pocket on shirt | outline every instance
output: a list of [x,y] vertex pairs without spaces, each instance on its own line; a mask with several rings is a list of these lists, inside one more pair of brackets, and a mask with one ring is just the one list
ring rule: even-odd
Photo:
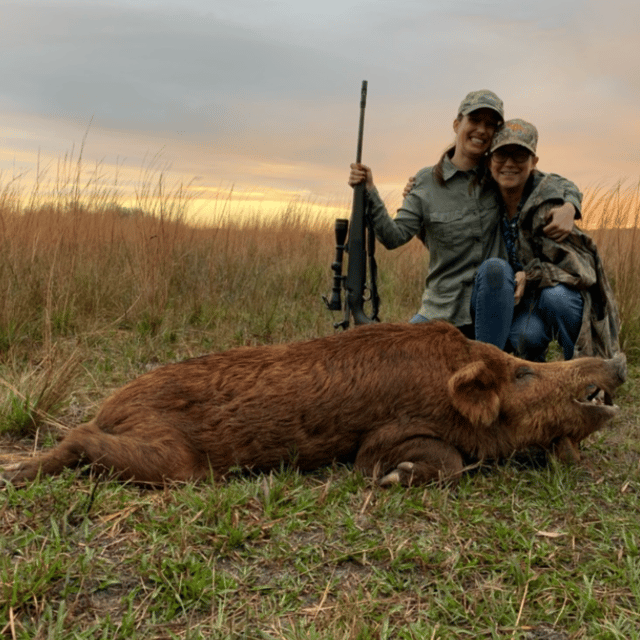
[[430,216],[431,228],[427,232],[435,242],[449,246],[467,243],[472,232],[468,212],[464,210],[452,210],[454,211],[431,212]]

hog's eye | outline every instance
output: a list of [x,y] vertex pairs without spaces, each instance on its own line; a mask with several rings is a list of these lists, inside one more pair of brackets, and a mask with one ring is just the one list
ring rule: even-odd
[[525,366],[521,366],[516,369],[515,374],[515,380],[524,380],[531,377],[535,375],[533,370],[529,367]]

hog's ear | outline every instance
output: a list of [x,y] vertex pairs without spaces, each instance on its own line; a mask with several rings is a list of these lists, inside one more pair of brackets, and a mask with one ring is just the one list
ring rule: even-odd
[[467,365],[452,375],[448,382],[449,393],[455,409],[464,416],[475,426],[489,426],[497,419],[500,408],[500,401],[496,391],[496,377],[483,361],[476,361]]

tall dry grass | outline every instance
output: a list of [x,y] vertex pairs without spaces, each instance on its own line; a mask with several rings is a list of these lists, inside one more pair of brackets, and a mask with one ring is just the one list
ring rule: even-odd
[[[189,223],[190,185],[168,185],[155,157],[141,172],[139,184],[135,186],[135,207],[125,207],[116,176],[106,176],[101,166],[84,167],[81,154],[65,156],[56,167],[53,191],[43,192],[44,174],[39,171],[31,192],[24,194],[18,178],[0,178],[0,348],[20,335],[45,339],[52,334],[111,323],[133,324],[143,316],[160,322],[175,314],[192,319],[206,312],[211,317],[232,313],[233,306],[258,317],[267,308],[303,299],[318,308],[316,297],[330,288],[329,264],[333,248],[332,221],[319,218],[303,202],[283,206],[280,216],[231,218],[225,210],[204,229]],[[624,321],[637,321],[638,297],[636,293],[638,258],[635,248],[640,221],[640,188],[618,186],[610,190],[595,189],[584,196],[583,224],[598,242],[617,293]],[[428,257],[416,241],[390,255],[382,247],[378,249],[386,319],[402,319],[416,311]]]
[[640,258],[638,250],[640,239],[640,184],[627,184],[621,182],[609,189],[596,188],[586,192],[583,204],[583,219],[586,230],[597,243],[616,296],[622,322],[621,337],[621,344],[630,356],[637,358],[640,350]]
[[[332,319],[319,300],[331,287],[329,266],[334,250],[333,220],[323,219],[302,201],[284,205],[279,216],[241,215],[233,218],[224,206],[206,229],[189,222],[189,206],[193,196],[188,185],[167,186],[164,174],[154,158],[141,172],[133,207],[124,206],[117,176],[106,176],[101,166],[84,167],[81,148],[77,158],[71,153],[58,163],[53,180],[38,169],[35,185],[27,194],[20,187],[20,176],[0,181],[0,354],[22,343],[49,344],[54,337],[113,329],[145,328],[150,332],[190,325],[215,333],[218,346],[253,341],[284,340],[332,331]],[[385,304],[385,320],[405,320],[414,313],[424,277],[424,251],[414,244],[389,256],[380,248],[381,284],[389,292]]]
[[245,227],[231,224],[204,229],[193,228],[180,216],[162,216],[116,208],[95,211],[86,206],[64,207],[43,205],[38,208],[15,212],[0,209],[0,222],[3,238],[0,247],[0,347],[6,348],[21,339],[46,340],[53,334],[60,335],[112,326],[128,328],[144,320],[157,326],[165,322],[207,320],[238,312],[254,313],[257,307],[285,305],[304,295],[304,281],[320,281],[320,273],[314,274],[314,253],[319,261],[318,234],[289,224]]
[[[331,287],[329,264],[333,255],[333,221],[320,218],[301,202],[282,207],[281,216],[232,218],[223,211],[206,229],[189,223],[190,186],[167,186],[162,172],[152,165],[141,172],[135,207],[124,207],[117,186],[118,178],[104,176],[100,166],[83,169],[80,158],[65,157],[57,167],[54,192],[45,197],[40,174],[30,193],[22,193],[18,179],[0,181],[0,354],[21,343],[49,343],[57,337],[112,328],[145,328],[151,332],[190,324],[215,333],[220,347],[239,342],[281,340],[324,333],[332,320],[319,300]],[[640,195],[638,187],[625,189],[620,185],[610,190],[593,190],[585,195],[583,223],[599,245],[616,293],[623,321],[623,339],[635,349],[640,305],[636,243],[640,226]],[[384,320],[405,320],[412,316],[418,306],[427,264],[427,254],[417,240],[391,253],[379,246],[377,258],[380,266],[381,316]]]

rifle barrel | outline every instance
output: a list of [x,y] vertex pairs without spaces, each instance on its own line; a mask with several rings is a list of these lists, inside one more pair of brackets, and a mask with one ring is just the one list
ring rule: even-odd
[[356,163],[361,164],[364,130],[364,120],[366,104],[368,81],[363,80],[361,90],[360,113],[359,127],[357,148],[356,157]]

